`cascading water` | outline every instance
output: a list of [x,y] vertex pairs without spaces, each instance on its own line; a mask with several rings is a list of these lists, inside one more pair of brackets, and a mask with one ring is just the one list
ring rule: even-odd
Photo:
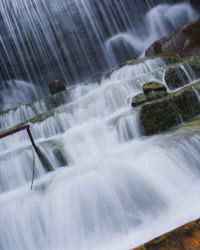
[[[180,65],[190,83],[200,80],[189,65],[177,62],[174,57],[141,59],[136,62],[132,61],[109,74],[92,81],[70,87],[68,92],[28,105],[21,105],[15,109],[0,113],[0,132],[29,121],[34,139],[43,156],[49,160],[54,171],[48,174],[31,147],[26,130],[0,140],[0,250],[123,250],[132,248],[193,219],[199,218],[200,204],[199,196],[200,192],[200,156],[200,133],[197,127],[185,127],[168,133],[150,137],[141,137],[137,109],[130,108],[130,98],[140,92],[144,83],[153,80],[165,83],[164,75],[167,68]],[[86,1],[60,1],[51,2],[35,0],[31,2],[23,0],[16,2],[3,0],[0,4],[0,10],[2,14],[2,25],[6,25],[20,56],[24,66],[16,65],[15,55],[6,59],[13,63],[16,74],[27,71],[30,77],[27,81],[34,82],[32,71],[28,68],[24,52],[29,53],[28,49],[36,43],[35,49],[40,51],[45,67],[51,67],[51,60],[46,62],[45,56],[53,58],[66,77],[64,57],[86,53],[84,58],[93,74],[98,67],[89,58],[84,44],[78,44],[77,36],[84,40],[84,33],[93,34],[101,49],[97,53],[102,54],[102,61],[105,67],[114,67],[119,61],[114,51],[118,42],[132,44],[131,50],[137,46],[131,42],[132,20],[128,11],[128,1]],[[174,27],[173,20],[177,19],[176,26],[195,18],[196,12],[190,8],[188,4],[184,3],[173,7],[166,5],[158,6],[148,12],[145,23],[151,22],[152,36],[146,35],[149,40],[144,43],[142,49],[138,47],[137,55],[155,38],[162,35],[163,30]],[[70,32],[73,44],[77,45],[77,51],[72,52],[69,45],[63,44],[67,49],[62,58],[56,43],[62,36],[56,22],[64,29],[65,25],[64,18],[67,14]],[[75,25],[73,15],[78,15],[82,22],[81,28],[74,35]],[[29,100],[39,96],[35,85],[33,91],[29,90],[26,94]],[[75,59],[69,58],[75,77],[79,67]],[[171,17],[170,23],[162,21],[158,13],[164,14],[164,10],[169,12],[166,16]],[[30,69],[37,61],[40,69],[40,60],[32,51],[33,59],[30,64]],[[137,40],[145,40],[145,34],[138,35],[141,25],[138,19]],[[34,163],[36,168],[33,190],[30,190]],[[104,18],[103,24],[98,20],[100,13]],[[12,9],[15,15],[9,16],[8,8]],[[177,10],[182,10],[181,18],[177,17]],[[115,14],[120,14],[119,23],[116,22]],[[21,85],[25,90],[26,83],[20,80]],[[1,45],[5,47],[5,40],[1,39]],[[57,15],[50,15],[52,8]],[[56,49],[47,51],[45,46]],[[20,43],[27,37],[23,47]],[[103,25],[105,34],[100,32]],[[14,86],[17,82],[8,82]],[[6,96],[3,102],[10,97]],[[44,28],[48,26],[49,32]]]
[[[1,182],[0,189],[0,250],[71,250],[84,249],[99,250],[129,249],[199,216],[200,203],[199,198],[200,135],[197,128],[183,129],[175,132],[148,138],[141,138],[136,109],[131,109],[128,100],[132,96],[140,91],[143,83],[148,79],[162,80],[166,67],[166,61],[159,59],[151,59],[137,64],[127,65],[114,72],[107,78],[102,78],[100,85],[94,82],[83,85],[76,86],[70,89],[69,98],[66,104],[56,108],[41,119],[32,121],[31,129],[37,144],[52,164],[56,171],[46,174],[39,160],[35,154],[36,172],[33,191],[30,190],[33,164],[33,153],[26,132],[21,132],[1,140],[0,149]],[[197,80],[192,72],[186,71],[192,81]],[[13,116],[13,112],[7,114],[7,119]],[[16,125],[16,121],[10,119],[10,124]],[[135,73],[140,69],[140,75]]]
[[[194,20],[198,17],[197,13],[187,2],[174,5],[166,4],[174,1],[141,1],[137,0],[133,1],[123,0],[124,1],[106,0],[101,1],[95,0],[57,0],[53,1],[25,0],[1,0],[0,5],[0,49],[1,53],[0,64],[1,81],[5,82],[1,85],[0,94],[7,97],[7,89],[9,86],[9,101],[5,101],[5,97],[0,101],[1,109],[5,109],[16,106],[19,104],[31,102],[29,97],[37,99],[48,94],[48,85],[52,80],[59,79],[63,80],[67,85],[79,82],[106,71],[109,71],[128,59],[138,56],[155,40],[176,28]],[[29,92],[28,97],[25,93],[22,98],[19,98],[16,90],[21,88],[21,80],[25,81]],[[34,84],[32,91],[30,89],[30,84]],[[15,82],[14,86],[9,81]],[[156,6],[159,2],[161,5]]]

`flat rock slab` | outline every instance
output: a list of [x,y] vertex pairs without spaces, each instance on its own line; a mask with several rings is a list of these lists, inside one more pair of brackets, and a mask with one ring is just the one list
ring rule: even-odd
[[147,243],[142,246],[138,247],[132,250],[199,250],[200,248],[200,218],[199,220],[191,222],[179,228],[174,230]]
[[167,91],[166,87],[162,84],[157,82],[147,82],[149,83],[145,83],[143,86],[143,91],[146,95],[147,94],[153,91],[162,91],[166,92]]

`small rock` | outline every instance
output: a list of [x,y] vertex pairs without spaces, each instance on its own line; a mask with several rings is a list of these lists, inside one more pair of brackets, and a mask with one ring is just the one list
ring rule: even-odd
[[158,91],[162,91],[166,92],[167,90],[165,86],[164,85],[157,82],[149,82],[143,85],[143,91],[146,95],[147,94],[152,91],[156,92]]
[[60,92],[66,90],[66,88],[64,84],[65,83],[63,83],[59,80],[55,80],[49,84],[49,86],[50,94],[52,95]]
[[189,79],[187,75],[184,70],[180,67],[175,67],[177,68],[170,68],[166,70],[164,78],[167,85],[171,90],[184,86],[184,85],[189,83]]
[[148,101],[147,96],[145,94],[141,93],[137,95],[133,97],[133,98],[131,103],[132,107],[136,107]]

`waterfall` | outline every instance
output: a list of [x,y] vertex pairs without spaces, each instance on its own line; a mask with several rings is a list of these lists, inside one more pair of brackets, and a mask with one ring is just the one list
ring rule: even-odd
[[[143,83],[149,80],[163,81],[165,71],[172,63],[168,58],[141,59],[135,64],[131,62],[107,76],[100,79],[101,83],[95,82],[74,86],[69,91],[69,95],[62,105],[48,112],[47,99],[31,105],[22,105],[24,113],[19,114],[19,109],[8,111],[4,114],[5,118],[4,125],[8,120],[10,127],[15,126],[19,123],[30,119],[31,129],[33,136],[43,155],[48,158],[54,168],[52,173],[46,173],[39,159],[32,149],[27,135],[24,131],[0,140],[0,231],[0,250],[77,250],[99,250],[130,249],[180,225],[198,217],[200,208],[199,195],[200,134],[196,127],[184,128],[168,133],[151,137],[141,137],[140,128],[137,109],[131,109],[129,99],[134,95],[141,91]],[[33,157],[35,157],[36,171],[33,190],[30,189],[33,169]],[[190,81],[195,81],[195,77],[184,66]],[[41,118],[39,112],[45,112]],[[1,127],[2,132],[7,127]],[[12,112],[17,112],[15,117]]]
[[[149,81],[157,81],[166,84],[164,75],[167,69],[176,67],[185,74],[184,80],[189,85],[199,80],[199,76],[187,61],[179,62],[175,56],[141,58],[136,61],[132,60],[118,67],[124,61],[140,55],[151,42],[173,29],[193,20],[198,16],[196,11],[186,2],[171,5],[172,1],[108,0],[16,0],[1,0],[0,5],[0,35],[1,71],[0,104],[3,109],[9,109],[0,112],[0,133],[24,124],[29,124],[36,144],[40,152],[39,158],[33,149],[26,131],[21,131],[0,140],[0,250],[118,250],[131,249],[191,220],[199,218],[200,204],[200,143],[199,120],[194,124],[189,123],[169,132],[149,137],[142,136],[138,113],[138,108],[132,108],[130,104],[132,97],[142,91],[143,84]],[[58,77],[70,85],[68,90],[52,96],[37,100],[46,94],[48,82]],[[43,165],[46,158],[51,165],[52,171],[48,173]],[[31,187],[34,166],[35,170],[33,189]],[[197,96],[200,92],[195,89]],[[99,76],[90,80],[95,75]]]
[[[48,85],[52,80],[59,79],[64,81],[66,85],[79,82],[111,70],[123,62],[129,59],[138,57],[153,41],[175,29],[183,25],[196,19],[198,16],[197,12],[187,2],[171,5],[171,1],[144,1],[134,0],[130,1],[126,0],[121,1],[109,0],[67,0],[44,1],[34,0],[2,0],[0,4],[0,50],[1,54],[0,63],[1,86],[0,93],[4,98],[0,98],[1,109],[6,109],[12,107],[38,99],[48,94]],[[22,97],[19,99],[18,90],[22,88],[23,84],[23,90],[27,89],[28,95],[21,93]]]
[[[1,250],[28,249],[34,250],[83,249],[129,249],[164,232],[198,216],[200,207],[199,196],[199,156],[200,136],[192,130],[190,135],[186,135],[185,131],[180,132],[175,136],[180,138],[178,142],[174,135],[156,136],[152,138],[127,140],[124,135],[125,142],[120,142],[117,130],[109,126],[104,119],[94,119],[85,124],[81,124],[66,132],[62,136],[64,149],[71,157],[68,167],[60,169],[41,178],[34,183],[34,190],[30,191],[30,183],[8,192],[0,194],[0,226],[1,230],[0,241]],[[21,166],[23,155],[17,154],[19,164],[15,158],[11,158],[16,162],[7,164],[7,171],[12,171]],[[31,161],[27,161],[26,168],[31,170]],[[132,129],[132,123],[129,123],[129,129]]]

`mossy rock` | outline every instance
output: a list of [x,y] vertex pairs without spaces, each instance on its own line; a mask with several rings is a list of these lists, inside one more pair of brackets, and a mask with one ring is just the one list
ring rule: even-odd
[[45,120],[50,117],[51,117],[55,115],[55,111],[53,110],[51,110],[49,111],[36,116],[27,122],[30,122],[34,124],[35,123],[41,122]]
[[129,60],[124,64],[131,65],[135,64],[137,60],[135,59],[131,59]]
[[198,127],[200,128],[200,116],[196,117],[190,120],[184,124],[183,125],[181,128],[185,128]]
[[179,57],[175,54],[158,54],[160,55],[146,57],[140,58],[136,60],[133,60],[135,59],[126,62],[127,65],[135,65],[146,62],[152,60],[152,61],[155,60],[161,59],[167,64],[171,64],[178,63],[180,61],[180,57]]
[[133,107],[137,107],[149,101],[153,101],[154,100],[165,97],[165,96],[169,94],[168,93],[164,91],[152,91],[147,94],[145,94],[141,93],[137,95],[132,98],[131,106]]
[[166,84],[168,87],[168,88],[172,90],[183,86],[189,83],[190,80],[189,79],[185,71],[179,66],[177,67],[168,68],[165,73],[164,77]]
[[62,142],[61,141],[53,140],[49,140],[51,141],[47,141],[43,143],[42,142],[42,146],[45,148],[46,147],[51,148],[52,151],[60,167],[65,166],[68,164],[64,151],[64,147]]
[[152,135],[157,133],[164,132],[172,128],[177,126],[183,122],[196,116],[200,114],[200,103],[196,92],[200,87],[200,82],[196,83],[183,89],[175,93],[168,94],[166,97],[150,102],[145,103],[141,108],[139,113],[142,131],[143,135]]
[[134,107],[136,107],[148,101],[148,99],[146,95],[142,93],[141,93],[137,95],[132,98],[131,106]]
[[194,60],[190,62],[189,63],[190,68],[192,69],[195,74],[197,78],[200,78],[200,58],[199,57],[195,57],[197,58],[194,58]]
[[158,92],[162,91],[166,92],[167,91],[166,87],[162,84],[157,82],[147,82],[149,83],[145,83],[142,88],[143,88],[144,95],[145,94],[147,94],[153,91],[155,91],[153,92],[160,91]]
[[49,172],[54,170],[54,169],[50,161],[47,157],[43,151],[41,147],[37,146],[36,147],[36,152],[46,172]]
[[63,150],[62,150],[59,148],[54,148],[53,152],[58,162],[61,167],[66,166],[68,163],[64,153]]
[[161,100],[153,101],[154,102],[149,102],[141,107],[140,114],[140,118],[142,130],[142,134],[147,135],[151,135],[165,131],[174,126],[178,125],[181,121],[177,111],[176,107],[173,103],[172,104],[168,98],[168,97]]
[[148,93],[147,97],[148,101],[152,101],[157,99],[162,98],[168,95],[169,94],[165,91],[152,91]]

